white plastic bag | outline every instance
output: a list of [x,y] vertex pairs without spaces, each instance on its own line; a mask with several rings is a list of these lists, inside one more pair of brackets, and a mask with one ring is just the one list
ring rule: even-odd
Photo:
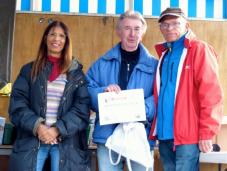
[[[146,171],[149,168],[153,167],[153,156],[151,156],[149,143],[148,142],[145,128],[143,124],[138,122],[131,122],[129,123],[122,123],[117,126],[114,131],[112,135],[108,138],[106,143],[105,146],[109,149],[109,153],[110,161],[113,165],[117,165],[119,163],[121,156],[124,156],[127,160],[128,167],[130,171],[131,171],[130,159],[142,165],[147,168]],[[111,155],[111,149],[119,154],[118,159],[115,163],[113,161]]]

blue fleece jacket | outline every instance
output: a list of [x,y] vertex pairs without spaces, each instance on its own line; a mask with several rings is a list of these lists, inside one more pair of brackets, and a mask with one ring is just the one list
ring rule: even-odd
[[169,50],[166,53],[164,57],[163,61],[161,65],[161,83],[159,95],[158,100],[158,116],[157,129],[158,139],[160,140],[164,140],[173,139],[173,119],[175,95],[176,82],[178,67],[180,59],[184,46],[184,37],[186,36],[182,36],[180,39],[174,42],[170,43],[166,43],[165,46],[167,46]]
[[[97,97],[98,93],[102,93],[106,87],[110,84],[118,84],[118,80],[119,72],[121,61],[120,44],[118,44],[110,50],[96,61],[92,65],[87,72],[88,88],[91,98],[92,104],[92,108],[96,113],[96,118],[94,131],[93,136],[93,141],[96,143],[100,143],[104,144],[109,136],[112,134],[117,124],[113,124],[101,126],[99,122],[99,117],[98,102]],[[140,52],[139,56],[139,60],[132,72],[126,89],[133,89],[144,88],[144,95],[146,111],[147,122],[146,126],[147,134],[148,134],[150,130],[150,126],[154,115],[155,109],[153,94],[153,85],[157,64],[157,60],[151,56],[145,47],[141,44],[139,44]]]

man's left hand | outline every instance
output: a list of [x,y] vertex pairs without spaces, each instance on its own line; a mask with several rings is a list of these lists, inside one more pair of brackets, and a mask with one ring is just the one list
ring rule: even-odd
[[205,153],[208,152],[212,151],[213,147],[212,144],[212,140],[200,140],[199,143],[199,147],[200,151]]

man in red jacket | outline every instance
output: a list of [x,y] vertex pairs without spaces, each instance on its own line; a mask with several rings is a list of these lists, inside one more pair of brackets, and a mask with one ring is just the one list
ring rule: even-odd
[[[154,94],[157,106],[157,114],[154,120],[150,136],[156,135],[159,141],[159,148],[161,160],[165,171],[195,171],[199,170],[199,152],[208,152],[212,150],[212,140],[219,130],[221,120],[223,113],[223,95],[218,76],[218,71],[217,56],[213,48],[205,42],[198,40],[190,29],[188,21],[183,12],[180,8],[168,8],[161,13],[158,20],[161,32],[166,42],[157,44],[155,48],[160,58],[156,76],[155,89]],[[155,135],[154,130],[157,130]]]

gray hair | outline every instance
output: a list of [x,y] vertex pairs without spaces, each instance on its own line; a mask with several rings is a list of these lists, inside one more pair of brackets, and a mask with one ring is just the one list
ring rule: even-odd
[[121,21],[125,19],[126,18],[135,19],[140,20],[143,26],[143,33],[145,33],[147,28],[147,24],[146,21],[140,13],[136,11],[131,10],[127,10],[125,13],[121,14],[117,22],[116,29],[119,29],[120,27],[120,25]]

